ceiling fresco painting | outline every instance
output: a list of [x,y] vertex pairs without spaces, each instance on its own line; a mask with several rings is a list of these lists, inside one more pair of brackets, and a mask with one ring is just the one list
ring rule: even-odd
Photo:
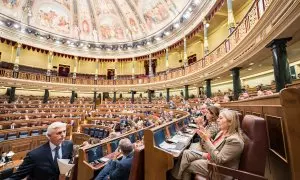
[[0,0],[0,13],[13,19],[29,26],[35,28],[57,35],[77,40],[110,43],[118,43],[131,42],[137,40],[146,39],[150,36],[158,33],[173,22],[184,9],[188,5],[190,4],[191,0]]
[[54,1],[50,2],[44,1],[35,1],[34,6],[33,4],[32,11],[33,15],[30,19],[30,25],[35,26],[42,29],[63,35],[71,35],[72,29],[72,18],[70,8],[70,3],[59,1]]
[[25,2],[24,0],[0,0],[0,12],[8,16],[19,20],[22,15],[22,8]]

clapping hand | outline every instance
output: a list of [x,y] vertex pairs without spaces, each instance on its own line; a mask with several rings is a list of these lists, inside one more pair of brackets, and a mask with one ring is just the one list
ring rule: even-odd
[[200,128],[196,130],[196,132],[204,141],[208,141],[209,139],[209,133],[205,130],[203,126],[202,127],[198,127]]

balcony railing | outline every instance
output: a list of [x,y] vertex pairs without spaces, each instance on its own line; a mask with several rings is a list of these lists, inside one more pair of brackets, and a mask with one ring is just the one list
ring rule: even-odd
[[[50,82],[57,83],[72,84],[72,83],[84,85],[131,85],[153,83],[169,80],[190,74],[191,74],[209,66],[217,62],[234,49],[247,35],[255,26],[266,10],[269,6],[272,0],[256,0],[251,7],[248,12],[243,19],[232,33],[216,48],[207,55],[201,59],[190,65],[184,68],[180,68],[175,70],[172,70],[168,73],[158,75],[150,78],[130,79],[108,80],[97,80],[85,78],[78,78],[74,82],[71,77],[62,77],[56,76],[50,78]],[[20,72],[18,78],[20,79],[36,81],[42,81],[46,82],[46,74],[31,73],[25,72]],[[0,69],[0,77],[12,78],[13,73],[12,70],[4,69]]]

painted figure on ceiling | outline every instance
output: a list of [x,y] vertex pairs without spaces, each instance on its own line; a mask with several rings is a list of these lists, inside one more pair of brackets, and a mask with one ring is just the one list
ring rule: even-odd
[[20,4],[20,0],[2,0],[3,3],[5,7],[13,9],[13,8],[17,8]]
[[175,15],[177,15],[179,13],[177,9],[176,4],[172,1],[174,0],[165,0],[166,4],[167,4],[170,11]]
[[115,34],[115,38],[118,39],[124,39],[124,33],[122,29],[119,25],[115,25],[114,28]]
[[131,17],[129,19],[129,24],[131,29],[134,33],[138,33],[138,29],[136,21]]
[[82,29],[84,33],[89,34],[90,33],[90,29],[88,21],[85,19],[82,21]]
[[37,22],[38,24],[47,28],[49,28],[54,29],[54,30],[59,32],[68,33],[70,30],[70,25],[69,20],[67,15],[58,10],[51,7],[47,7],[45,4],[45,6],[40,8],[39,10]]

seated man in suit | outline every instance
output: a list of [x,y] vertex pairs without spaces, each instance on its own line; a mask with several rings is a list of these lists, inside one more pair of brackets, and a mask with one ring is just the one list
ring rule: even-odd
[[133,145],[128,138],[125,138],[120,140],[118,149],[116,150],[120,149],[123,155],[122,159],[120,160],[115,160],[116,158],[115,156],[114,160],[109,161],[107,165],[101,171],[98,175],[95,180],[128,180],[130,172],[132,162],[133,158]]
[[58,180],[60,174],[57,162],[57,159],[71,159],[73,151],[73,143],[70,141],[65,141],[66,131],[66,124],[61,122],[55,122],[48,126],[46,135],[50,141],[33,150],[28,153],[24,159],[23,163],[19,167],[15,173],[8,179],[15,180],[22,179],[27,177],[27,180]]

